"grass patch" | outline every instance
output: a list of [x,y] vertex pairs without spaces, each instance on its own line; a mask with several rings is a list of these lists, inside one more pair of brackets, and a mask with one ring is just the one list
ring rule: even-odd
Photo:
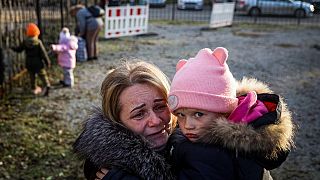
[[135,49],[135,40],[130,37],[120,37],[122,38],[109,39],[104,41],[100,41],[99,43],[100,47],[99,48],[100,52],[115,53],[119,52],[132,51]]
[[236,36],[246,37],[257,38],[261,36],[266,35],[260,32],[247,32],[237,31],[233,31],[233,34]]
[[208,22],[201,22],[195,21],[179,20],[180,21],[176,20],[173,21],[169,20],[149,20],[149,23],[155,25],[184,25],[201,26],[208,26]]
[[[72,151],[72,144],[78,134],[67,127],[63,120],[53,111],[44,111],[45,107],[46,99],[40,97],[36,98],[31,93],[29,87],[20,87],[18,91],[13,89],[11,94],[7,94],[5,99],[1,100],[0,105],[0,179],[83,179],[82,170],[82,164],[74,155]],[[51,83],[57,81],[62,73],[61,69],[56,64],[52,58],[54,65],[48,70]],[[38,81],[39,85],[42,82]]]
[[285,48],[291,48],[300,47],[298,45],[285,43],[279,43],[281,44],[276,44],[274,45],[280,47]]
[[252,31],[265,32],[269,32],[283,30],[291,30],[308,29],[318,29],[319,27],[315,25],[295,25],[291,24],[291,25],[286,24],[280,25],[282,24],[264,24],[258,23],[260,24],[248,23],[235,23],[237,24],[233,24],[232,27],[237,30],[245,29],[249,29]]
[[[17,99],[14,104],[6,100],[2,100],[0,108],[2,112],[7,112],[0,115],[0,179],[79,179],[83,178],[81,170],[81,162],[76,158],[72,152],[72,144],[77,135],[60,122],[63,120],[50,119],[50,114],[37,114],[27,112],[28,106],[35,99],[24,99],[19,101]],[[41,99],[39,102],[41,107]]]

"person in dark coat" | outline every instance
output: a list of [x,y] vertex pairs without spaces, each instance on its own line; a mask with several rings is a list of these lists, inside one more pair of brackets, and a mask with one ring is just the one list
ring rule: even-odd
[[168,77],[154,65],[144,62],[131,63],[127,62],[117,67],[107,74],[101,86],[102,107],[94,110],[92,115],[86,120],[83,130],[73,145],[74,151],[81,159],[85,160],[84,169],[84,174],[87,179],[96,179],[96,174],[102,168],[107,168],[108,172],[104,179],[151,179],[168,180],[173,179],[170,167],[166,159],[168,152],[166,145],[173,126],[175,121],[171,119],[171,115],[167,106],[167,96],[169,89],[169,84]]
[[41,88],[37,86],[36,81],[36,75],[38,75],[45,86],[45,88],[43,94],[46,96],[50,95],[49,94],[50,84],[48,76],[45,68],[47,67],[50,68],[51,64],[51,62],[49,58],[46,50],[42,42],[38,37],[40,35],[40,31],[36,24],[32,23],[29,23],[26,28],[26,34],[27,38],[17,47],[12,47],[10,48],[16,52],[20,52],[25,51],[26,59],[26,69],[27,69],[30,76],[31,88],[32,89],[34,94],[38,94],[42,92]]
[[71,16],[76,18],[77,26],[77,30],[76,35],[81,37],[85,39],[86,41],[86,48],[88,56],[88,60],[97,60],[99,55],[98,45],[98,41],[99,33],[102,29],[104,24],[103,21],[102,17],[94,17],[86,7],[80,4],[76,5],[75,5],[70,8],[70,14]]
[[196,57],[185,60],[180,60],[177,65],[177,71],[172,82],[168,102],[171,112],[177,116],[178,126],[170,138],[171,160],[177,179],[184,179],[249,180],[272,179],[269,170],[279,167],[285,160],[293,145],[294,127],[290,113],[282,99],[271,91],[267,85],[254,79],[245,78],[239,82],[235,80],[226,63],[228,56],[228,52],[225,48],[219,47],[213,50],[205,48],[199,51]]

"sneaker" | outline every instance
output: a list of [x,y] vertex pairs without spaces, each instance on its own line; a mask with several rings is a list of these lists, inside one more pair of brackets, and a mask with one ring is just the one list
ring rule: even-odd
[[62,85],[65,85],[65,82],[62,80],[61,80],[58,82]]
[[66,84],[64,81],[60,80],[59,83],[64,87],[71,87],[71,85]]
[[71,88],[73,86],[66,84],[64,84],[63,87],[66,87]]
[[87,61],[93,61],[94,59],[94,57],[89,57],[88,56]]

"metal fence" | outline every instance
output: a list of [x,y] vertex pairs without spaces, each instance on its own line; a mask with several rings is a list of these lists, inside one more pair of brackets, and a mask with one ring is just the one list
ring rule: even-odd
[[48,50],[49,44],[57,42],[59,33],[62,27],[66,26],[74,30],[75,20],[71,18],[68,12],[71,5],[78,3],[82,3],[86,5],[96,4],[98,0],[87,0],[83,1],[79,0],[8,0],[1,0],[0,7],[0,67],[0,98],[9,92],[15,87],[25,86],[30,81],[26,76],[24,53],[15,53],[9,48],[17,46],[22,42],[25,36],[25,27],[28,23],[32,22],[37,24],[41,32],[40,37]]

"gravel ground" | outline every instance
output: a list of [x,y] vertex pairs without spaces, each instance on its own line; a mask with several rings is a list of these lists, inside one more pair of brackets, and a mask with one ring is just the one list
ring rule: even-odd
[[[76,79],[76,86],[72,89],[53,89],[48,102],[48,108],[41,111],[54,111],[55,115],[66,120],[66,125],[76,129],[80,129],[80,123],[87,116],[91,106],[100,104],[99,86],[107,71],[123,58],[139,58],[156,64],[172,79],[175,69],[176,62],[180,59],[195,56],[198,50],[205,47],[214,48],[220,46],[226,47],[229,51],[229,66],[235,77],[240,80],[243,76],[254,77],[269,84],[274,91],[285,97],[289,107],[293,114],[294,120],[298,127],[296,139],[296,147],[290,154],[286,162],[279,168],[272,171],[274,179],[318,179],[320,175],[320,164],[319,143],[320,129],[319,118],[320,106],[318,102],[320,91],[320,29],[307,27],[248,27],[236,26],[229,28],[223,28],[215,30],[203,30],[201,26],[175,25],[150,25],[149,32],[155,32],[159,35],[120,38],[113,40],[100,41],[102,53],[98,61],[80,63],[75,71]],[[47,97],[42,100],[47,102]]]

